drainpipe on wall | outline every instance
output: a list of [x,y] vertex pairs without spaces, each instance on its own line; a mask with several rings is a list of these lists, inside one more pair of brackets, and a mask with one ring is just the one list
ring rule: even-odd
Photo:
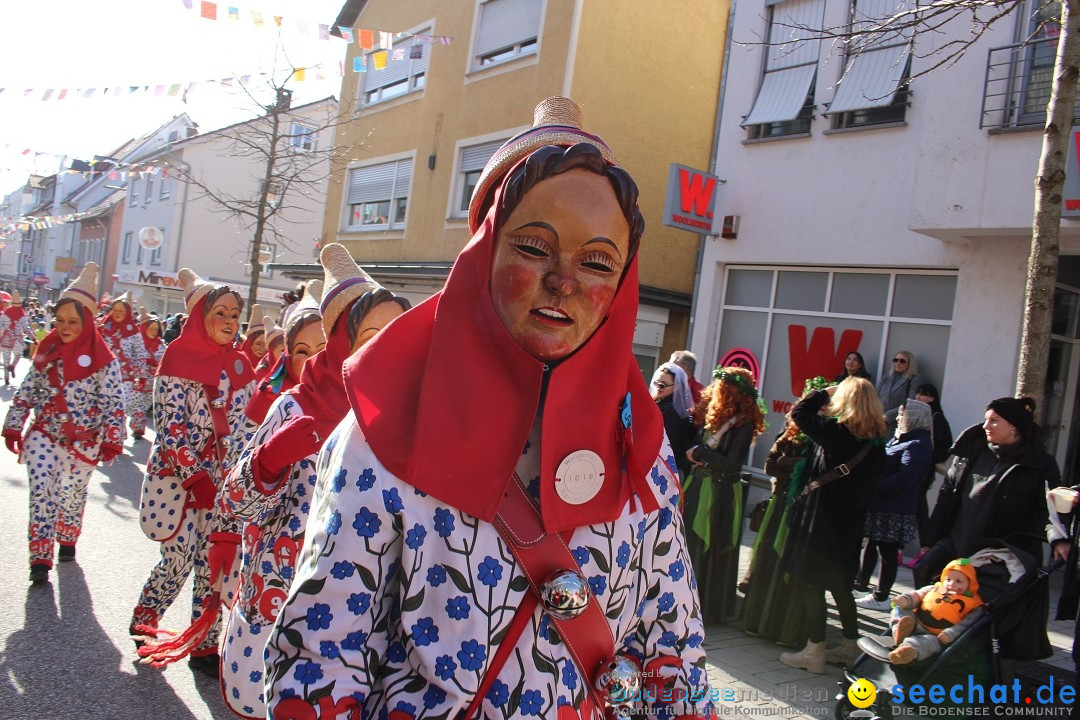
[[[714,131],[709,163],[709,173],[716,176],[716,157],[718,148],[722,116],[728,73],[728,66],[732,41],[731,33],[733,25],[737,0],[731,0],[725,38],[723,60],[714,127]],[[699,306],[699,298],[702,268],[706,243],[711,236],[707,234],[700,234],[697,256],[688,329],[688,346],[694,337],[696,311]],[[698,352],[699,362],[704,359],[704,355]]]

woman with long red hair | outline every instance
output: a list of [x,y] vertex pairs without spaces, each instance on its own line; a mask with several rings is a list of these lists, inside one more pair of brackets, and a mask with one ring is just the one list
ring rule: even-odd
[[[2,432],[6,445],[27,467],[30,489],[30,581],[36,584],[46,581],[53,564],[54,544],[59,543],[58,560],[74,561],[76,542],[81,532],[89,479],[98,462],[108,462],[123,452],[124,430],[121,378],[118,364],[93,323],[98,266],[90,261],[69,287],[62,292],[55,307],[55,328],[40,341],[31,369],[17,391],[4,423]],[[30,428],[23,428],[31,413]]]
[[702,426],[697,443],[686,452],[692,469],[684,485],[685,499],[684,515],[688,524],[687,544],[698,582],[703,618],[706,624],[726,622],[734,615],[745,487],[741,472],[752,442],[765,428],[764,415],[752,374],[741,367],[720,367],[713,372],[713,380],[703,391],[695,410],[695,421]]

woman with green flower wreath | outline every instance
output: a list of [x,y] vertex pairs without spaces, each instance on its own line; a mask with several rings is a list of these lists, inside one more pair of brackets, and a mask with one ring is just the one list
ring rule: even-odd
[[[782,645],[797,646],[806,640],[806,626],[801,596],[787,574],[777,568],[788,539],[787,518],[794,499],[807,483],[808,461],[813,442],[796,426],[789,413],[785,428],[778,436],[767,457],[764,468],[766,473],[772,477],[772,494],[753,547],[750,566],[752,570],[746,584],[743,617],[746,633],[766,637]],[[806,380],[803,396],[830,384],[823,376]]]
[[725,622],[734,615],[736,583],[742,525],[745,487],[741,480],[741,470],[754,438],[765,430],[764,414],[751,373],[740,367],[722,367],[713,372],[713,382],[705,388],[694,412],[695,424],[702,426],[697,443],[686,452],[692,468],[684,486],[685,505],[684,512],[688,524],[687,545],[698,583],[703,619],[707,625]]

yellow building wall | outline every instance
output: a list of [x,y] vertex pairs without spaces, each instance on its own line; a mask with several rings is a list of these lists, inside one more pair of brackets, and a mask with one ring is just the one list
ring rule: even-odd
[[730,1],[666,0],[661,3],[634,3],[632,12],[620,0],[588,0],[583,7],[570,94],[583,108],[586,126],[606,140],[640,189],[640,205],[647,224],[641,247],[640,278],[642,284],[689,294],[693,290],[699,235],[661,225],[669,167],[674,162],[704,170],[709,170]]
[[[358,161],[408,151],[416,154],[405,230],[382,233],[339,232],[343,218],[342,199],[348,172],[336,173],[328,194],[324,241],[341,241],[358,260],[453,260],[470,237],[465,220],[448,220],[448,200],[454,180],[455,144],[459,139],[528,127],[532,121],[532,109],[541,98],[562,93],[575,0],[547,0],[537,56],[469,74],[475,7],[473,0],[432,0],[404,3],[387,0],[373,0],[366,5],[357,22],[357,27],[408,32],[434,19],[430,33],[452,37],[451,46],[432,45],[425,90],[360,111],[355,119],[339,130],[337,144],[361,144],[353,155]],[[352,42],[348,52],[342,107],[355,107],[359,79],[351,72],[353,57],[361,50]],[[435,154],[435,170],[428,170],[428,158]]]
[[[343,192],[348,176],[343,167],[335,173],[329,187],[323,241],[341,241],[358,260],[451,261],[469,239],[465,220],[448,220],[448,200],[454,181],[455,143],[460,139],[529,127],[534,105],[547,96],[568,93],[582,107],[585,129],[604,137],[638,184],[647,228],[641,251],[641,283],[686,294],[692,293],[699,237],[661,224],[669,165],[674,162],[705,170],[709,168],[730,0],[713,3],[688,0],[627,4],[618,0],[546,0],[538,55],[476,73],[469,72],[476,8],[475,0],[431,0],[403,3],[386,0],[370,0],[360,14],[355,27],[397,31],[417,31],[431,22],[430,33],[453,37],[451,46],[432,45],[425,90],[364,109],[338,131],[337,145],[357,145],[352,157],[359,161],[407,152],[415,154],[406,232],[339,232],[343,222]],[[359,45],[349,45],[341,106],[355,108],[359,78],[350,70]],[[685,323],[676,318],[669,327],[664,344],[685,342]],[[427,169],[430,155],[435,155],[434,170]]]

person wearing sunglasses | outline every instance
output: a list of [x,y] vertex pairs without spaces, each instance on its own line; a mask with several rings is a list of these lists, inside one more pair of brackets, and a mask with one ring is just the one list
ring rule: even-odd
[[650,385],[650,394],[660,410],[663,417],[665,430],[675,459],[675,464],[680,474],[684,479],[691,466],[686,454],[693,441],[694,429],[691,414],[693,407],[692,394],[685,371],[672,361],[661,365],[653,375]]
[[918,366],[914,356],[910,351],[902,350],[892,354],[891,367],[884,373],[877,387],[878,395],[884,409],[887,426],[887,437],[891,437],[896,431],[898,410],[909,398],[914,398],[917,390],[924,382],[918,372]]

